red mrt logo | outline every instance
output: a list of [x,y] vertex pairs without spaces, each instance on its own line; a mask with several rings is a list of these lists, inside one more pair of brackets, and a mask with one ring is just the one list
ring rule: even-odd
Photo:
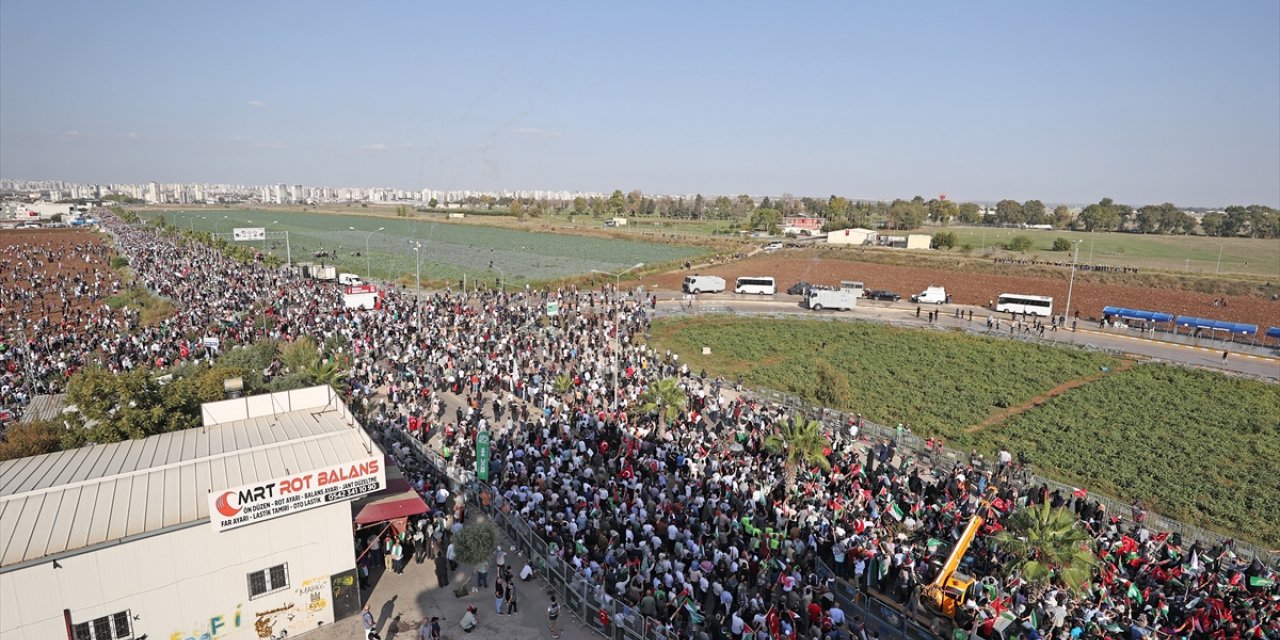
[[218,513],[226,518],[232,518],[241,513],[245,506],[262,501],[269,501],[277,497],[298,493],[308,490],[377,474],[380,466],[379,461],[374,459],[345,467],[324,470],[311,474],[306,474],[243,489],[225,491],[215,500],[214,505]]

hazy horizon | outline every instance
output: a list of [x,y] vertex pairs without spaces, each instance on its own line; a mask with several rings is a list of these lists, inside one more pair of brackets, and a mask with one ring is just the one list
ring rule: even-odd
[[1188,208],[1280,203],[1280,3],[1111,3],[848,6],[523,4],[442,6],[266,5],[233,2],[208,5],[57,3],[8,0],[0,5],[0,176],[88,182],[279,183],[400,189],[626,191],[667,194],[791,194],[891,200],[946,193],[952,200],[994,202],[1006,198],[1083,205],[1107,197],[1132,205],[1171,202]]

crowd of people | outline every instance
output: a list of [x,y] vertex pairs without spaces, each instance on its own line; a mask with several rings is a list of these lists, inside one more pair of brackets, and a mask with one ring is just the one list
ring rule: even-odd
[[[572,569],[581,587],[655,621],[650,632],[673,638],[821,638],[870,640],[867,621],[843,610],[818,562],[842,579],[907,606],[917,586],[929,583],[967,523],[976,515],[986,521],[965,559],[965,570],[984,579],[957,618],[967,627],[1009,638],[1168,637],[1223,640],[1274,637],[1280,632],[1280,592],[1273,567],[1236,558],[1228,544],[1206,548],[1119,517],[1087,498],[1011,481],[1007,460],[938,464],[898,451],[894,440],[869,442],[840,425],[830,425],[826,466],[798,468],[792,485],[784,458],[768,450],[764,441],[795,416],[681,362],[678,354],[655,350],[644,341],[656,297],[612,288],[473,293],[447,290],[420,297],[388,290],[380,310],[344,309],[338,288],[291,272],[230,260],[205,244],[122,223],[105,213],[104,223],[145,287],[176,302],[177,315],[146,327],[115,310],[96,311],[33,331],[4,356],[15,363],[4,383],[22,387],[27,364],[47,389],[87,364],[119,369],[214,357],[204,338],[217,336],[221,350],[266,336],[282,340],[341,337],[352,360],[345,395],[367,417],[366,426],[401,462],[414,486],[438,498],[430,471],[413,462],[415,447],[428,444],[459,464],[469,464],[478,432],[492,434],[491,485],[495,504],[524,518],[553,547],[555,562]],[[1022,580],[1017,561],[992,541],[1015,509],[1044,503],[1071,509],[1097,546],[1098,570],[1087,588],[1072,590]],[[681,401],[648,407],[659,381],[675,379]],[[255,326],[244,314],[259,308],[278,321]],[[559,302],[556,315],[546,315],[547,301]]]
[[[1073,265],[1070,260],[1044,260],[1020,258],[1002,256],[993,258],[993,262],[1000,264],[1009,264],[1027,266],[1051,266],[1069,268]],[[1139,274],[1139,268],[1123,265],[1115,265],[1076,263],[1074,269],[1082,271],[1102,272],[1128,274]]]

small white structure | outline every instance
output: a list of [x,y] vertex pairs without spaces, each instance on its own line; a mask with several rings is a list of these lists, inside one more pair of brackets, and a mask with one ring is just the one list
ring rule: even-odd
[[906,249],[931,249],[931,236],[927,234],[910,234],[906,236]]
[[860,228],[851,228],[827,232],[826,236],[828,244],[857,245],[870,245],[875,243],[877,238],[877,233],[872,230]]
[[624,217],[613,217],[605,222],[605,226],[616,227],[627,226],[628,223],[628,219]]
[[6,640],[165,638],[295,637],[360,611],[350,499],[387,487],[384,457],[332,390],[325,386],[204,404],[203,426],[125,442],[103,444],[0,463],[0,635]]

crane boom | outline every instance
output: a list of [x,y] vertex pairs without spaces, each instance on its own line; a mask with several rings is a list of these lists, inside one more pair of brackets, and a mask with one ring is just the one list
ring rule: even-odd
[[941,570],[931,585],[933,589],[939,590],[946,586],[948,580],[957,569],[966,552],[984,521],[982,517],[976,514],[971,519]]

